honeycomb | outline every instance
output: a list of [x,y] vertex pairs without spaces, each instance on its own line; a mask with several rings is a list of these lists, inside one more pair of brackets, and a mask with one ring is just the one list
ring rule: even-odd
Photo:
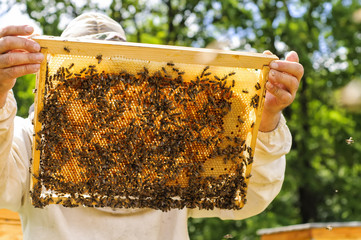
[[[36,110],[34,125],[35,130],[32,172],[33,176],[31,190],[32,202],[35,207],[43,207],[49,204],[61,204],[66,207],[78,206],[124,208],[150,208],[167,211],[173,208],[226,209],[241,209],[246,202],[247,185],[249,180],[258,128],[262,111],[268,66],[259,69],[188,63],[186,59],[174,55],[170,61],[159,56],[158,61],[122,55],[122,47],[127,43],[115,44],[93,42],[88,45],[50,38],[46,39],[35,39],[42,47],[47,60],[43,62],[37,80]],[[81,55],[87,49],[91,52]],[[268,64],[273,58],[268,58]]]

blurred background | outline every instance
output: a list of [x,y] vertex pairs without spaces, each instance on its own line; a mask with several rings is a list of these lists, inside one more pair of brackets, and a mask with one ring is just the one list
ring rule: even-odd
[[[300,0],[249,0],[245,1],[229,0],[218,1],[214,0],[195,1],[191,0],[141,0],[137,1],[123,0],[81,0],[0,0],[0,28],[8,25],[29,24],[35,27],[37,33],[58,36],[70,20],[84,12],[93,11],[105,13],[122,24],[127,34],[128,41],[185,46],[221,48],[239,51],[258,52],[269,50],[281,58],[289,51],[294,50],[298,53],[305,70],[296,101],[283,112],[293,135],[293,145],[291,153],[287,157],[287,166],[285,182],[281,192],[271,205],[260,215],[241,221],[224,221],[215,219],[189,219],[189,232],[192,240],[208,240],[229,238],[238,239],[260,239],[255,232],[260,229],[303,223],[322,222],[344,222],[361,220],[361,94],[361,0],[304,1]],[[27,117],[28,107],[34,102],[32,90],[35,86],[35,75],[28,75],[18,80],[14,89],[18,103],[18,115]]]

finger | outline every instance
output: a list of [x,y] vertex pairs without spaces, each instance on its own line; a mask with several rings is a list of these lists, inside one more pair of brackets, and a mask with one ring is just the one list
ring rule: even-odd
[[0,30],[0,39],[1,37],[10,36],[24,36],[32,34],[34,32],[34,28],[28,25],[24,25],[20,26],[9,26],[5,27]]
[[299,62],[299,58],[297,53],[294,51],[290,51],[292,52],[289,52],[286,56],[285,60],[288,61],[293,62],[297,62],[297,63]]
[[263,53],[263,54],[272,55],[274,54],[270,51],[269,50],[265,50]]
[[276,85],[271,83],[272,82],[267,82],[266,85],[267,91],[276,97],[281,105],[287,106],[293,101],[294,97],[291,93],[286,90],[281,88]]
[[270,71],[269,78],[268,80],[273,84],[283,86],[283,88],[287,90],[293,95],[297,92],[299,85],[299,81],[295,76],[282,72],[276,71],[278,70],[271,69]]
[[32,64],[41,63],[45,56],[41,53],[30,53],[12,52],[14,53],[1,54],[0,57],[0,68],[6,68],[27,64]]
[[19,49],[25,50],[29,52],[39,52],[40,50],[40,45],[34,41],[29,39],[18,37],[11,36],[7,36],[0,39],[0,53],[5,53],[12,50]]
[[300,64],[301,63],[288,61],[277,60],[272,62],[271,61],[270,67],[271,69],[278,70],[278,71],[293,75],[294,76],[299,80],[302,78],[304,71],[303,66]]
[[28,64],[26,65],[16,66],[8,68],[2,69],[0,69],[0,74],[1,78],[6,79],[13,79],[29,74],[36,73],[40,68],[40,64]]

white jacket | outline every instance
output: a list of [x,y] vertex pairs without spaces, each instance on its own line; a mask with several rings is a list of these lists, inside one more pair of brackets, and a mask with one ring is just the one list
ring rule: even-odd
[[158,239],[177,240],[189,239],[187,229],[187,218],[192,217],[218,217],[222,219],[242,219],[250,217],[263,211],[280,191],[283,182],[285,169],[285,155],[291,148],[291,135],[282,116],[279,126],[274,131],[266,133],[259,132],[250,182],[247,195],[248,202],[243,209],[237,211],[216,209],[211,211],[192,209],[173,210],[166,212],[149,209],[125,209],[113,210],[109,208],[100,209],[83,207],[71,208],[66,208],[59,205],[51,204],[43,209],[35,208],[31,205],[29,193],[29,161],[31,157],[33,129],[30,118],[24,119],[16,116],[16,102],[12,93],[10,93],[5,106],[0,111],[0,208],[6,208],[18,212],[21,217],[24,239],[50,239],[54,240],[59,239],[108,239],[130,239],[134,240],[141,239],[154,240]]

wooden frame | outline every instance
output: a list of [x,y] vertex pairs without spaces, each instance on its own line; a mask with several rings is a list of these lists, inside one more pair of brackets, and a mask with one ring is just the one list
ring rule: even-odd
[[[37,104],[44,95],[44,86],[46,78],[47,66],[47,58],[57,54],[85,56],[93,57],[99,55],[110,58],[114,56],[147,61],[178,62],[176,63],[207,65],[211,66],[248,68],[261,70],[260,77],[265,83],[268,79],[269,67],[270,62],[279,59],[274,55],[270,55],[255,53],[248,53],[207,49],[146,44],[92,40],[87,40],[67,39],[55,37],[44,37],[34,37],[33,39],[38,42],[41,46],[45,59],[41,65],[40,73],[37,77],[37,81],[36,85],[38,90],[35,96],[35,107],[34,122],[38,123],[38,114],[42,109],[42,105]],[[40,151],[36,149],[36,144],[33,145],[34,172],[31,184],[31,190],[37,182],[36,175],[38,174],[40,163]],[[259,104],[261,106],[255,118],[260,119],[262,112],[264,100],[265,90],[264,86],[262,86]],[[251,145],[255,146],[260,121],[257,121],[253,130],[253,137]],[[35,124],[36,128],[35,133],[41,129],[41,124]],[[37,134],[34,138],[34,143],[41,140]],[[250,174],[251,169],[247,167],[247,175]],[[93,47],[96,43],[96,48]]]

